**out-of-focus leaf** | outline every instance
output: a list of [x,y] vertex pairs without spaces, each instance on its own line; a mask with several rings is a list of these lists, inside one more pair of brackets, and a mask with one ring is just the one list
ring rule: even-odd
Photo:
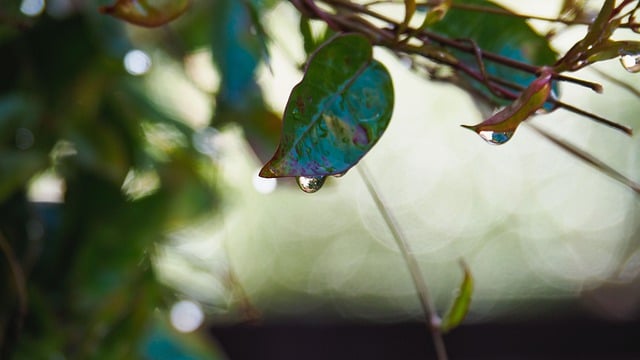
[[[432,31],[442,34],[454,39],[471,39],[483,50],[501,55],[519,61],[540,66],[553,64],[556,60],[556,54],[551,48],[547,39],[534,31],[524,19],[485,12],[471,11],[459,8],[450,8],[445,19],[432,26]],[[487,74],[513,83],[524,87],[534,80],[535,76],[485,59],[485,67]],[[482,83],[463,76],[473,89],[478,92],[491,102],[504,105],[509,104],[507,101],[496,96]],[[451,52],[468,66],[472,68],[479,69],[475,55],[468,54],[452,49]],[[455,3],[466,4],[498,9],[508,10],[486,0],[460,0]]]
[[609,52],[611,40],[609,40],[613,33],[620,26],[620,20],[612,19],[615,6],[615,0],[606,0],[603,4],[601,9],[597,17],[589,27],[587,33],[583,39],[579,41],[556,63],[555,68],[557,72],[568,71],[574,71],[588,65],[593,62],[610,58],[605,54]]
[[393,87],[389,73],[383,65],[372,58],[372,47],[368,39],[361,35],[347,34],[336,38],[319,49],[309,63],[303,79],[293,90],[285,110],[282,137],[275,155],[261,170],[260,176],[269,177],[304,176],[323,176],[343,173],[352,167],[372,148],[382,135],[390,119],[394,102]]
[[214,23],[211,44],[213,59],[222,77],[219,91],[216,100],[220,108],[246,109],[262,102],[260,91],[255,79],[255,71],[264,54],[262,41],[252,32],[252,20],[249,10],[242,1],[232,0],[219,0],[212,9],[215,13],[213,19]]
[[416,1],[414,0],[404,0],[405,10],[405,14],[404,19],[400,26],[398,30],[401,33],[405,31],[413,17],[416,11],[417,6],[416,5]]
[[564,0],[562,7],[559,13],[560,18],[570,21],[574,21],[582,18],[585,14],[585,10],[586,0]]
[[164,25],[175,19],[184,13],[188,8],[190,4],[190,0],[117,0],[115,4],[101,7],[100,12],[110,15],[136,25],[147,27],[156,27]]
[[440,326],[442,332],[446,333],[452,330],[461,324],[468,312],[472,298],[474,283],[472,275],[468,267],[464,261],[461,261],[461,265],[464,273],[463,279],[458,290],[458,292],[451,306],[445,315]]
[[277,144],[281,120],[269,110],[264,102],[260,88],[255,78],[258,65],[267,56],[266,49],[266,34],[256,34],[254,29],[261,14],[273,5],[273,1],[255,1],[247,2],[232,0],[222,0],[215,3],[214,9],[216,20],[213,25],[213,32],[211,41],[213,60],[221,75],[221,81],[220,88],[216,97],[216,109],[213,120],[215,127],[221,127],[230,123],[239,124],[242,128],[257,157],[263,161],[268,159],[272,148]]
[[252,1],[247,5],[252,24],[252,25],[261,48],[263,60],[270,66],[270,57],[269,50],[268,46],[269,38],[264,27],[262,23],[261,15],[262,11],[260,8],[260,4],[255,5]]
[[514,102],[478,125],[471,126],[461,125],[479,134],[483,139],[489,143],[498,145],[506,143],[513,135],[520,124],[533,114],[544,106],[551,92],[552,84],[552,72],[549,68],[545,68],[541,75],[529,85]]
[[451,6],[452,0],[442,0],[439,4],[430,8],[420,28],[420,29],[424,29],[442,20],[445,16],[449,10]]
[[33,176],[40,172],[45,170],[49,164],[48,154],[31,151],[24,152],[14,151],[4,151],[0,157],[0,202],[6,200],[4,199],[16,190],[24,187]]

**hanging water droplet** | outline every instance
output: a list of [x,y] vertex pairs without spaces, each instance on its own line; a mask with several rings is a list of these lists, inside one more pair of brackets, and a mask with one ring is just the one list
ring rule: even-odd
[[510,140],[514,133],[514,131],[496,132],[498,131],[479,131],[478,134],[481,138],[491,144],[500,145],[505,143]]
[[344,176],[347,172],[348,171],[343,171],[345,172],[333,174],[332,176],[334,176],[336,178],[340,178]]
[[622,65],[627,71],[632,73],[636,73],[640,72],[640,53],[623,53],[620,57],[620,61]]
[[308,177],[301,176],[296,178],[298,185],[303,192],[310,193],[314,193],[318,191],[322,187],[325,182],[326,176]]

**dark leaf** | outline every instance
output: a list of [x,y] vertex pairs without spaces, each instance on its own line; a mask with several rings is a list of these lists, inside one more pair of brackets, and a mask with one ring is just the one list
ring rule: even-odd
[[275,155],[261,170],[260,175],[266,177],[304,176],[313,177],[344,173],[353,166],[372,148],[382,135],[387,126],[391,116],[394,100],[393,88],[390,75],[384,66],[372,58],[372,47],[368,39],[360,35],[348,34],[334,38],[331,42],[320,48],[310,61],[304,79],[293,89],[285,110],[282,137]]
[[[551,48],[547,39],[534,31],[524,19],[505,15],[486,12],[473,11],[459,8],[452,8],[446,13],[446,17],[431,28],[434,31],[454,39],[471,39],[484,51],[490,52],[522,62],[540,66],[545,65],[552,65],[556,60],[556,54]],[[485,59],[485,68],[488,75],[525,87],[534,80],[536,76]],[[464,76],[465,81],[470,82],[471,87],[482,94],[487,99],[494,103],[505,105],[509,102],[496,96],[482,83]],[[452,54],[456,56],[468,66],[479,70],[476,56],[452,50]],[[508,10],[485,0],[462,0],[455,3],[479,6],[507,11]]]

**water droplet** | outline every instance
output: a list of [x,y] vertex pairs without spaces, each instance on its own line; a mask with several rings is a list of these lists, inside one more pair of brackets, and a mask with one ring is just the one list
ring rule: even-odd
[[640,53],[625,53],[620,56],[620,61],[622,65],[627,71],[632,73],[636,73],[640,72]]
[[334,176],[336,178],[340,178],[344,176],[347,172],[348,171],[343,171],[345,172],[333,174],[332,176]]
[[314,193],[318,191],[322,187],[325,182],[326,178],[325,176],[309,177],[305,177],[301,176],[296,179],[299,187],[303,191],[307,193]]
[[484,140],[491,144],[500,145],[505,143],[510,140],[514,133],[514,131],[497,132],[493,131],[479,131],[478,134]]

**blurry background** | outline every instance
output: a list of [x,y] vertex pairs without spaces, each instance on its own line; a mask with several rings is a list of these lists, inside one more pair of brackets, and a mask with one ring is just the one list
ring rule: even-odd
[[[211,354],[211,341],[190,332],[206,324],[218,328],[260,318],[267,323],[411,322],[421,319],[420,307],[408,271],[357,170],[329,182],[313,196],[299,191],[293,181],[258,178],[257,171],[275,149],[279,135],[279,119],[291,89],[301,78],[300,66],[305,60],[296,11],[285,1],[195,1],[187,13],[172,24],[155,30],[142,29],[99,14],[96,8],[107,1],[25,0],[0,5],[0,182],[2,262],[3,311],[0,320],[3,349],[14,348],[25,358],[56,354],[79,358],[127,358],[134,335],[141,345],[133,349],[155,359],[180,346]],[[615,321],[637,321],[640,304],[639,206],[637,195],[523,126],[506,146],[491,146],[458,125],[479,123],[483,117],[468,94],[450,85],[426,81],[388,52],[376,49],[375,56],[391,70],[397,95],[393,119],[384,137],[363,161],[412,244],[440,313],[444,312],[462,276],[457,260],[466,260],[477,283],[467,323],[486,324],[577,313]],[[561,109],[530,121],[587,150],[633,179],[638,179],[638,141]],[[605,84],[603,96],[573,85],[561,86],[561,100],[635,128],[640,128],[638,97],[588,68],[575,75]],[[548,0],[534,2],[500,1],[523,13],[555,17],[562,1]],[[561,32],[551,43],[562,53],[584,34],[584,27]],[[627,83],[638,83],[615,60],[594,67]],[[547,23],[531,22],[543,34],[554,28]],[[16,343],[11,338],[19,327],[27,329]],[[262,28],[251,21],[259,14]],[[61,326],[69,336],[55,332]]]

